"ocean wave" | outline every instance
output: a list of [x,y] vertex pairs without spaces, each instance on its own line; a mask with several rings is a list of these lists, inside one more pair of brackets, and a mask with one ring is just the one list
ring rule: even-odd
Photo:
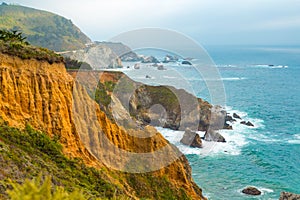
[[288,140],[288,143],[293,144],[300,144],[300,134],[296,134],[292,137],[294,138],[290,140]]
[[170,76],[164,75],[163,78],[170,79],[177,79],[179,77]]
[[300,132],[299,134],[295,134],[294,137],[300,140]]
[[[245,136],[238,131],[230,130],[221,130],[220,132],[226,139],[226,143],[212,142],[208,142],[204,140],[202,142],[203,148],[195,148],[189,147],[180,143],[181,138],[183,137],[184,131],[176,131],[159,127],[155,127],[168,141],[177,146],[182,153],[186,155],[193,154],[204,156],[213,156],[222,154],[225,155],[240,155],[242,147],[247,144],[247,142]],[[202,137],[204,136],[204,132],[198,131],[197,133]]]
[[279,66],[275,66],[271,67],[271,69],[275,69],[288,68],[288,66],[287,66],[277,65]]
[[208,79],[192,78],[188,78],[188,80],[193,81],[238,81],[248,79],[245,77],[224,77],[222,78]]
[[242,64],[244,65],[240,64],[242,65],[217,65],[218,68],[249,68],[249,67],[253,68],[257,68],[272,69],[285,69],[289,67],[286,65],[281,65],[265,64]]
[[288,143],[293,144],[300,144],[300,140],[288,140]]
[[255,64],[253,65],[246,65],[246,67],[258,68],[271,69],[285,69],[289,67],[286,65],[275,65],[269,64],[271,65],[265,64]]
[[[236,119],[237,121],[230,124],[233,126],[233,130],[219,130],[220,134],[226,139],[226,143],[210,142],[203,140],[202,141],[203,148],[195,148],[189,147],[180,143],[181,138],[183,137],[184,131],[176,131],[159,127],[155,127],[168,141],[177,146],[182,153],[187,155],[190,154],[194,154],[202,156],[209,156],[228,155],[235,156],[240,155],[243,147],[249,143],[251,139],[256,140],[270,142],[276,142],[270,140],[270,138],[264,135],[258,133],[256,129],[265,127],[262,119],[249,118],[247,113],[232,109],[231,107],[226,107],[226,110],[232,117],[233,113],[237,113],[242,119]],[[239,123],[244,120],[247,121],[251,121],[254,125],[254,127],[250,127]],[[204,136],[205,132],[200,131],[196,132],[202,137]]]

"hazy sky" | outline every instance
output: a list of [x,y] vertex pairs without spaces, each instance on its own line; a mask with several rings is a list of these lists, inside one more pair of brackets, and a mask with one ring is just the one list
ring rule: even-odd
[[86,0],[82,1],[76,0],[53,0],[49,1],[39,0],[6,0],[7,3],[15,3],[27,6],[50,11],[58,14],[72,20],[85,33],[94,40],[102,41],[110,38],[122,32],[145,27],[155,27],[176,30],[193,38],[202,44],[300,44],[300,0]]

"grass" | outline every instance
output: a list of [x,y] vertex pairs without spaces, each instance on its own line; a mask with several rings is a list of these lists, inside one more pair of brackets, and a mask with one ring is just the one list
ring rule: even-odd
[[47,48],[57,51],[75,50],[77,49],[84,48],[86,43],[90,43],[90,40],[85,34],[80,31],[80,29],[73,24],[72,21],[58,15],[48,12],[31,8],[18,5],[12,5],[2,4],[0,7],[0,29],[13,30],[17,30],[23,32],[26,37],[30,43],[37,46],[41,46]]

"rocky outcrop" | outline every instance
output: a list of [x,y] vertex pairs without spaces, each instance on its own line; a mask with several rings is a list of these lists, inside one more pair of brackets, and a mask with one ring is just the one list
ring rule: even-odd
[[[163,121],[162,127],[177,130],[184,130],[187,128],[194,130],[206,131],[210,126],[219,129],[224,127],[224,115],[218,109],[214,109],[212,105],[201,99],[199,99],[183,90],[168,86],[150,86],[137,84],[136,90],[132,91],[133,95],[126,95],[130,97],[122,102],[129,102],[130,113],[145,124],[149,124],[150,121],[155,121],[159,120]],[[161,119],[163,113],[155,113],[151,112],[151,106],[160,105],[164,108],[159,111],[165,113]]]
[[254,126],[250,121],[246,122],[247,121],[242,121],[239,123],[247,126],[251,126],[254,127]]
[[241,119],[241,118],[238,114],[234,113],[233,112],[233,117],[237,119]]
[[179,141],[183,144],[191,147],[201,148],[202,146],[202,142],[200,137],[199,134],[196,133],[191,131],[192,130],[187,129],[184,134],[182,139]]
[[140,58],[142,63],[159,63],[159,60],[153,56],[141,56]]
[[215,130],[212,130],[210,129],[206,131],[204,136],[204,140],[208,141],[219,142],[226,142],[225,138],[219,133]]
[[189,61],[182,61],[182,63],[180,64],[187,65],[191,65],[193,64]]
[[[53,137],[58,137],[63,147],[63,152],[68,156],[73,158],[78,157],[82,159],[85,164],[103,170],[103,173],[107,173],[109,180],[117,184],[130,196],[134,198],[142,197],[135,190],[145,190],[150,198],[154,198],[149,187],[140,188],[135,184],[125,180],[134,178],[142,182],[146,182],[146,176],[158,177],[166,177],[168,181],[165,186],[171,189],[174,195],[180,196],[182,191],[194,199],[205,199],[202,195],[202,191],[193,181],[191,175],[191,169],[185,156],[179,154],[178,149],[171,145],[153,128],[149,126],[125,129],[110,120],[95,101],[91,99],[86,90],[83,86],[75,81],[65,70],[63,63],[58,63],[50,65],[48,62],[42,62],[34,60],[23,60],[19,58],[0,54],[0,117],[9,124],[8,125],[23,128],[27,122],[36,129],[43,131]],[[149,171],[149,173],[138,175],[130,175],[121,171],[131,171],[132,170]],[[158,157],[161,155],[154,152],[164,148],[167,157]],[[110,176],[110,172],[116,170],[120,170],[117,178]],[[131,152],[137,155],[132,157],[122,157],[124,152],[128,154]],[[166,166],[162,158],[169,159],[170,164]],[[140,154],[147,155],[153,160],[150,161]]]
[[279,200],[300,200],[300,194],[295,194],[287,192],[281,192]]
[[261,195],[261,190],[260,192],[257,188],[253,187],[248,187],[244,189],[243,188],[242,193],[250,195]]
[[114,51],[105,45],[101,44],[94,44],[90,46],[83,49],[81,49],[74,51],[64,52],[60,54],[64,56],[65,57],[69,57],[72,59],[76,60],[90,64],[93,69],[100,69],[115,68],[122,67],[122,63],[119,57],[114,52]]
[[163,63],[176,62],[180,59],[176,56],[168,55],[167,55],[164,57]]
[[231,122],[235,122],[236,120],[231,116],[226,114],[225,118],[225,122],[229,122],[227,121]]
[[[225,118],[227,113],[221,107],[217,106],[214,107],[206,101],[196,97],[182,89],[176,89],[170,86],[153,86],[145,85],[133,81],[123,74],[112,72],[104,72],[97,75],[103,81],[104,85],[106,81],[114,82],[116,85],[114,89],[114,94],[117,99],[119,99],[124,108],[129,111],[131,117],[141,124],[141,126],[149,125],[158,126],[175,130],[185,130],[188,128],[194,131],[200,130],[201,131],[206,131],[210,128],[213,130],[226,129],[232,129],[232,125],[226,124]],[[89,78],[82,77],[81,81],[89,80],[92,75],[90,72],[83,72],[90,76]],[[125,117],[122,121],[128,121],[129,117]],[[127,126],[123,122],[119,122],[124,126]],[[104,77],[112,77],[108,80]],[[91,87],[86,83],[87,87]],[[109,112],[107,115],[111,115]]]
[[121,59],[121,61],[129,62],[128,61],[132,62],[135,61],[139,61],[141,60],[140,57],[127,46],[121,43],[117,42],[95,42],[96,44],[101,45],[107,46],[109,48]]

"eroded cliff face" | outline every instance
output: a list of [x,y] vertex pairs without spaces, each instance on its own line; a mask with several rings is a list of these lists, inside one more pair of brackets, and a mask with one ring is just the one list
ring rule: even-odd
[[[191,169],[184,155],[181,155],[177,148],[170,144],[153,128],[149,126],[138,129],[126,129],[111,121],[99,107],[97,103],[89,97],[84,87],[76,82],[66,71],[63,64],[51,64],[34,60],[24,60],[6,55],[0,53],[0,115],[9,125],[22,128],[27,122],[36,129],[43,131],[53,137],[58,137],[64,148],[64,153],[70,157],[80,157],[87,165],[107,170],[108,177],[111,181],[121,185],[125,192],[133,198],[144,197],[155,198],[155,191],[147,185],[140,188],[130,180],[141,180],[141,186],[149,175],[159,179],[163,177],[167,178],[168,184],[173,193],[180,197],[182,190],[193,199],[205,199],[200,188],[194,183],[191,177]],[[139,169],[143,174],[132,174],[127,172],[137,172]],[[153,153],[160,152],[161,148],[165,151],[163,155]],[[113,177],[109,173],[118,174],[119,178]],[[140,190],[148,191],[148,194],[141,193]],[[142,163],[147,161],[149,165]]]

